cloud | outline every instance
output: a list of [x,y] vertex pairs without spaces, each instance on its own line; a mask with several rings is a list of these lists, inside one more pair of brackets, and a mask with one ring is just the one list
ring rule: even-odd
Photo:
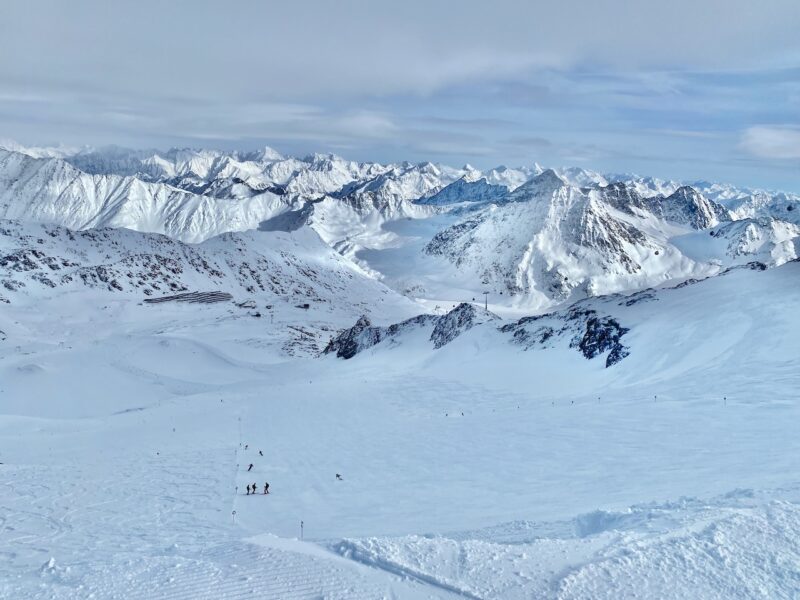
[[800,4],[794,0],[771,0],[766,7],[747,0],[681,0],[635,3],[621,0],[565,1],[557,3],[465,0],[456,4],[433,0],[405,0],[401,3],[344,0],[340,1],[268,2],[249,0],[225,3],[143,0],[133,3],[98,0],[31,0],[3,4],[0,31],[0,81],[158,96],[203,96],[228,99],[261,97],[276,100],[315,98],[320,94],[348,97],[370,94],[429,94],[460,82],[510,79],[540,68],[566,69],[583,65],[600,65],[615,69],[726,68],[779,63],[800,52],[796,26],[800,19]]
[[[490,167],[499,164],[565,164],[575,160],[597,170],[630,170],[647,166],[655,175],[712,177],[730,172],[748,184],[765,181],[767,157],[795,152],[756,129],[739,138],[752,123],[791,123],[796,120],[800,82],[800,1],[774,0],[760,5],[749,0],[675,0],[660,3],[607,0],[557,2],[408,0],[397,2],[305,0],[301,3],[242,0],[220,3],[189,1],[28,0],[1,4],[0,29],[0,134],[35,145],[59,143],[148,147],[198,145],[237,149],[268,144],[292,154],[345,149],[348,157],[361,160],[427,160],[432,153],[444,161]],[[762,163],[722,173],[720,166],[741,158],[743,147]],[[797,174],[779,176],[792,187],[800,186]],[[788,167],[770,158],[772,173]]]
[[800,159],[800,126],[794,125],[768,126],[761,125],[750,127],[743,132],[739,147],[753,156],[769,159]]

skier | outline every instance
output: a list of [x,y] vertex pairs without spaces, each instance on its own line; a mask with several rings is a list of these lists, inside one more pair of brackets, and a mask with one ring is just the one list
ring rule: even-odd
[[254,465],[251,463],[250,463],[248,468],[248,472],[252,469]]
[[252,485],[252,491],[254,495],[256,494],[257,486],[255,482]]
[[245,450],[247,450],[249,446],[248,444],[245,444]]
[[260,449],[259,451],[259,455],[263,457],[263,453]]
[[341,481],[343,480],[341,475],[338,473],[336,473],[336,479]]
[[266,481],[264,487],[264,495],[268,494],[269,492],[269,485]]
[[250,495],[251,489],[251,488],[250,484],[247,484],[247,494],[245,495]]

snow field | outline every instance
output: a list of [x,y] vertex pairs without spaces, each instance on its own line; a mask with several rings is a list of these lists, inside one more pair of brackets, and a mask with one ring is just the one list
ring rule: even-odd
[[[797,464],[800,373],[796,356],[797,263],[760,273],[742,270],[626,307],[613,298],[595,300],[629,327],[630,356],[611,368],[565,347],[523,351],[491,327],[476,327],[436,352],[422,335],[375,347],[353,359],[280,359],[280,344],[267,341],[303,319],[313,322],[319,315],[281,312],[276,325],[231,318],[223,307],[144,307],[123,299],[101,312],[78,297],[3,308],[0,328],[10,336],[0,347],[0,597],[19,598],[507,598],[530,597],[559,598],[791,598],[798,588],[800,523]],[[270,481],[271,495],[245,496],[246,483]],[[238,341],[262,338],[263,346]],[[296,541],[303,520],[305,541]]]

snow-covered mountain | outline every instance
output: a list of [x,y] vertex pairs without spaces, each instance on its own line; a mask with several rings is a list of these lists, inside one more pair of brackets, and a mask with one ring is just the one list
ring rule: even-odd
[[800,493],[796,480],[800,375],[797,357],[800,250],[795,196],[703,183],[692,185],[575,169],[446,167],[429,163],[358,163],[327,154],[293,159],[267,149],[255,153],[18,148],[0,153],[0,431],[2,435],[0,517],[5,532],[0,598],[168,597],[383,598],[790,598],[797,588]]
[[[364,354],[375,357],[409,346],[415,350],[404,355],[424,360],[431,354],[445,355],[455,360],[466,344],[479,352],[502,346],[533,353],[532,361],[541,360],[544,354],[555,352],[576,353],[607,368],[613,367],[633,354],[641,363],[643,356],[651,355],[660,342],[652,338],[643,341],[638,334],[651,319],[667,322],[666,313],[674,312],[676,306],[689,306],[698,298],[717,293],[720,288],[729,288],[737,281],[753,288],[766,299],[770,284],[765,284],[760,274],[768,269],[764,263],[755,261],[726,269],[717,276],[700,281],[691,279],[670,288],[646,289],[630,295],[612,294],[583,299],[567,307],[537,315],[505,320],[473,304],[462,303],[443,315],[422,314],[388,326],[373,326],[367,316],[360,317],[354,325],[337,333],[323,351],[345,360]],[[780,268],[779,272],[791,279],[799,273],[800,259],[794,259]],[[443,348],[465,336],[460,349]],[[695,307],[697,312],[713,312],[713,305]],[[670,318],[679,321],[674,313]]]
[[26,148],[8,143],[0,151],[0,218],[54,224],[77,230],[96,228],[126,228],[195,243],[226,233],[252,230],[291,231],[304,226],[312,227],[329,246],[359,263],[362,269],[402,292],[421,298],[458,303],[490,290],[501,304],[539,309],[587,296],[637,289],[714,274],[731,265],[756,259],[772,267],[797,256],[800,196],[701,182],[690,185],[633,175],[603,174],[579,168],[545,169],[539,165],[515,169],[500,167],[482,172],[468,165],[457,169],[433,163],[380,164],[351,161],[332,154],[316,154],[302,158],[286,157],[268,147],[252,152],[181,149],[159,150]]
[[416,310],[412,303],[367,275],[353,263],[327,246],[314,231],[304,227],[290,233],[259,231],[223,234],[197,245],[186,244],[162,235],[107,228],[74,231],[58,226],[0,220],[0,304],[35,306],[42,302],[78,294],[97,309],[114,301],[156,302],[162,300],[221,300],[229,306],[232,317],[266,317],[273,314],[293,315],[292,319],[304,323],[282,331],[286,339],[281,341],[287,354],[318,353],[323,347],[333,331],[365,313],[379,319],[412,314]]
[[236,201],[219,199],[186,191],[165,183],[145,181],[137,177],[113,174],[92,174],[81,171],[62,159],[31,157],[25,154],[0,150],[0,218],[57,224],[74,229],[84,229],[102,227],[127,228],[145,232],[161,233],[183,241],[197,242],[225,232],[253,229],[262,221],[287,209],[292,204],[282,196],[267,192]]
[[[542,307],[565,300],[661,285],[670,281],[707,276],[733,264],[759,259],[770,265],[778,265],[797,256],[797,228],[793,224],[766,217],[748,228],[729,226],[733,217],[730,211],[689,186],[681,186],[668,195],[641,196],[634,187],[621,183],[579,188],[567,183],[552,170],[548,170],[464,219],[437,233],[424,249],[427,254],[444,257],[459,269],[468,272],[494,292],[520,299],[535,307]],[[729,238],[729,246],[721,251],[701,248],[714,245],[714,235]],[[726,223],[710,236],[693,236],[694,248],[681,239],[696,232],[710,230]]]
[[485,177],[473,181],[465,175],[431,196],[422,198],[417,202],[427,205],[448,205],[463,202],[490,202],[498,200],[510,190],[506,185],[489,183]]

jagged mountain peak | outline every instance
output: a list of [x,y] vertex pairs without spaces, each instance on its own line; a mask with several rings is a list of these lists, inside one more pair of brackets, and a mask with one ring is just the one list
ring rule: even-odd
[[[220,233],[257,228],[292,230],[309,223],[327,243],[380,277],[385,276],[383,258],[391,250],[418,245],[401,259],[406,273],[391,275],[401,289],[424,290],[425,285],[415,280],[418,265],[431,272],[445,267],[425,257],[443,257],[457,269],[450,280],[457,290],[479,290],[483,286],[506,294],[506,302],[545,306],[569,297],[655,285],[663,281],[710,274],[752,252],[772,264],[791,254],[792,227],[761,224],[764,217],[797,224],[800,219],[800,196],[700,182],[692,186],[646,177],[601,174],[582,168],[495,168],[482,173],[469,165],[457,169],[431,162],[385,164],[350,161],[332,154],[315,154],[303,160],[279,155],[269,148],[249,152],[175,148],[165,152],[106,148],[60,158],[0,150],[0,217],[62,224],[73,228],[120,227],[165,234],[184,241],[199,242]],[[679,238],[742,219],[754,220],[735,234],[746,241],[698,252],[680,244]]]
[[552,169],[546,169],[518,187],[503,198],[503,201],[510,202],[524,202],[541,197],[551,196],[558,190],[568,184]]
[[280,152],[269,146],[265,146],[257,151],[240,153],[242,160],[247,160],[261,163],[274,162],[282,160],[285,158]]
[[303,158],[302,160],[313,165],[328,165],[332,163],[347,163],[351,162],[336,154],[332,153],[312,153]]
[[469,176],[471,174],[466,174],[433,195],[417,200],[418,204],[443,206],[463,202],[489,202],[496,201],[503,197],[509,189],[505,186],[488,183],[486,176],[474,179]]
[[607,179],[601,174],[595,171],[590,170],[578,167],[562,167],[556,171],[560,178],[571,185],[579,187],[588,187],[603,186],[609,183]]
[[696,229],[704,229],[715,226],[721,221],[730,220],[730,214],[724,207],[706,198],[702,193],[690,186],[681,186],[666,198],[656,197],[649,200],[659,204],[662,209],[660,214],[669,221],[687,224]]

